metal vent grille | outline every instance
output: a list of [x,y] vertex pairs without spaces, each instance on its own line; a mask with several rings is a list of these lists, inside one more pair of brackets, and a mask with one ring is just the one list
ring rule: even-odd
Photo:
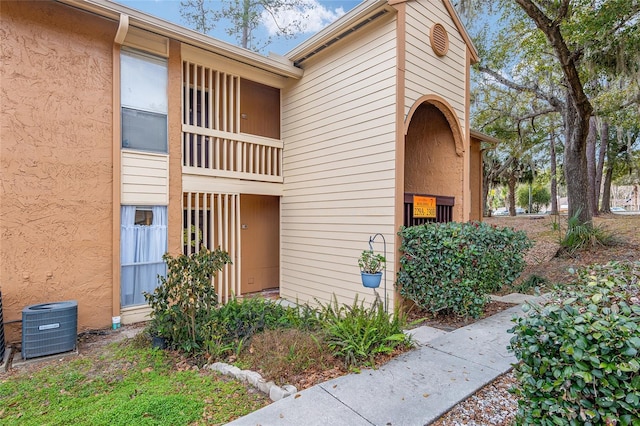
[[446,30],[442,24],[436,23],[431,29],[430,40],[431,38],[431,45],[434,52],[439,56],[444,56],[448,51],[449,44],[448,35]]
[[27,359],[47,355],[70,351],[76,347],[77,333],[77,301],[66,301],[27,306],[22,312],[22,359]]

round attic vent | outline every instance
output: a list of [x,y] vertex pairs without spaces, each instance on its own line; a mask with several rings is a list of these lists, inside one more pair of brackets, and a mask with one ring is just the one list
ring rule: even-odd
[[440,56],[444,56],[448,51],[449,44],[448,35],[446,30],[441,23],[437,23],[432,26],[430,34],[430,39],[432,48],[436,55]]

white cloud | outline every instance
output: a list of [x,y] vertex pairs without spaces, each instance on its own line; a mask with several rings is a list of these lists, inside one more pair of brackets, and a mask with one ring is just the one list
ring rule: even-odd
[[267,31],[270,36],[276,35],[279,31],[278,27],[287,29],[292,32],[301,34],[317,32],[340,17],[345,13],[343,8],[329,9],[322,5],[316,0],[302,0],[298,6],[292,9],[283,9],[275,11],[273,15],[263,9],[261,20]]

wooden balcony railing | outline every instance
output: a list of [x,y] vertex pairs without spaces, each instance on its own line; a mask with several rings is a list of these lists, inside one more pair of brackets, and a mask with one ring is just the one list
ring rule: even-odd
[[239,133],[233,133],[183,124],[183,172],[187,173],[221,177],[237,178],[269,182],[283,182],[282,171],[282,159],[283,141]]

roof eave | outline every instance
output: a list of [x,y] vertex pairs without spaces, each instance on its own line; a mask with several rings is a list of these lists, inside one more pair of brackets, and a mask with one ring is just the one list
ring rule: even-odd
[[285,77],[298,79],[302,77],[303,71],[287,60],[286,64],[282,59],[266,57],[255,52],[235,46],[231,44],[186,28],[120,4],[107,0],[55,0],[61,3],[114,20],[119,20],[121,14],[129,16],[129,25],[136,27],[212,52],[251,66]]
[[284,55],[288,59],[295,62],[328,43],[336,37],[366,18],[378,10],[388,6],[388,0],[366,0],[358,5],[340,18],[317,33]]
[[450,0],[442,0],[452,19],[463,39],[468,48],[470,56],[470,62],[472,65],[478,63],[480,59],[478,52],[472,41],[457,12],[452,4]]
[[471,128],[470,135],[471,137],[479,140],[482,142],[486,142],[493,146],[494,147],[500,144],[500,140],[494,137],[485,134],[479,131],[472,129]]

